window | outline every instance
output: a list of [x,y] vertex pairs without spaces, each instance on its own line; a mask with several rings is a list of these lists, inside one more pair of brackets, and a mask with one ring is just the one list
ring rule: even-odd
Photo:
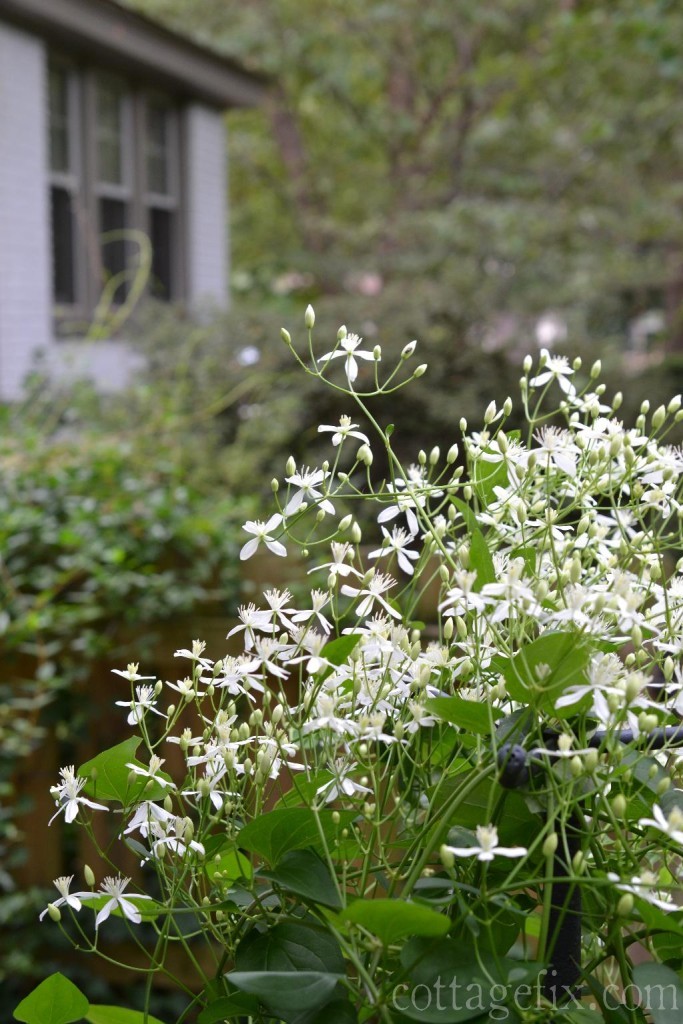
[[95,182],[96,208],[99,243],[99,270],[107,301],[114,304],[122,304],[128,293],[131,275],[135,273],[130,235],[133,184],[131,162],[129,150],[132,137],[129,100],[124,83],[112,78],[98,77],[95,81]]
[[157,298],[168,300],[182,297],[182,269],[180,265],[180,149],[178,112],[168,98],[132,88],[124,79],[108,73],[86,70],[66,61],[52,60],[49,71],[49,179],[52,237],[52,284],[58,333],[82,333],[100,300],[117,307],[126,300],[139,265],[141,231],[152,243],[148,291]]
[[167,299],[173,297],[177,273],[172,254],[179,249],[175,242],[178,224],[179,188],[177,165],[174,155],[178,151],[177,126],[172,109],[162,100],[149,98],[146,105],[145,144],[145,165],[146,183],[145,202],[148,232],[152,248],[151,290],[158,298]]
[[75,134],[75,112],[77,99],[74,80],[67,66],[52,65],[49,72],[49,169],[52,249],[52,281],[54,301],[58,307],[72,307],[76,305],[78,292],[76,254],[76,215],[80,192],[78,140]]

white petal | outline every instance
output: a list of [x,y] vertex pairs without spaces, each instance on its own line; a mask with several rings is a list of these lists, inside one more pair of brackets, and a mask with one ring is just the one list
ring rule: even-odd
[[138,908],[131,902],[124,897],[119,897],[119,903],[120,907],[125,917],[133,923],[137,924],[141,922],[141,914]]
[[398,565],[407,575],[414,575],[414,568],[408,558],[406,557],[407,553],[399,550],[397,557]]
[[285,516],[292,516],[299,508],[303,501],[304,493],[302,489],[299,489],[290,499],[290,500],[285,508]]
[[67,802],[65,810],[65,821],[68,823],[72,823],[78,814],[78,803],[77,799],[72,799]]
[[276,555],[282,557],[287,557],[287,552],[285,546],[277,540],[266,540],[266,547],[272,552]]
[[357,607],[356,612],[357,615],[363,617],[369,614],[372,609],[374,603],[374,599],[372,595],[367,595]]
[[256,551],[258,547],[259,541],[256,537],[248,541],[242,548],[240,552],[240,560],[245,560],[251,557]]
[[395,518],[398,514],[400,510],[399,510],[398,506],[388,506],[381,511],[377,517],[377,522],[381,523],[389,521]]
[[116,905],[116,899],[110,899],[100,911],[96,918],[95,924],[96,928],[105,920],[107,919]]

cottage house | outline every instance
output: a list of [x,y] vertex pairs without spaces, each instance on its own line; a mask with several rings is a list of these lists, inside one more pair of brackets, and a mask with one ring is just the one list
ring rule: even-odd
[[0,0],[0,399],[16,399],[38,353],[52,373],[88,373],[102,387],[120,386],[134,362],[121,337],[101,337],[91,344],[84,342],[94,318],[111,325],[141,287],[161,299],[226,306],[228,295],[227,169],[225,109],[259,103],[264,82],[232,63],[110,0]]

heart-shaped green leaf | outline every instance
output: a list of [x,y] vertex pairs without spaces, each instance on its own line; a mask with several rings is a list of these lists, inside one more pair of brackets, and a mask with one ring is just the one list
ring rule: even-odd
[[398,942],[409,935],[428,936],[446,935],[452,923],[447,917],[419,904],[397,899],[356,900],[340,915],[340,919],[345,922],[360,925],[378,937],[384,945]]
[[61,973],[56,972],[42,982],[27,996],[19,1003],[14,1012],[14,1018],[26,1024],[71,1024],[82,1019],[89,1010],[89,1002],[85,995]]

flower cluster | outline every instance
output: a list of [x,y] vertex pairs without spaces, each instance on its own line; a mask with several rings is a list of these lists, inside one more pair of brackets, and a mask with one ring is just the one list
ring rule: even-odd
[[[597,365],[582,376],[582,365],[542,351],[537,367],[525,360],[519,408],[526,432],[508,427],[514,403],[489,404],[476,431],[466,425],[444,454],[438,446],[403,468],[373,417],[366,397],[400,388],[426,369],[408,370],[416,343],[407,346],[381,383],[382,349],[364,350],[359,337],[341,328],[334,348],[305,362],[285,331],[283,338],[306,371],[324,380],[342,368],[352,413],[318,430],[331,435],[330,459],[315,468],[287,461],[282,483],[273,481],[274,512],[266,519],[245,524],[244,561],[262,546],[280,558],[298,547],[313,561],[310,597],[296,604],[289,589],[267,589],[261,601],[239,606],[224,657],[213,661],[200,641],[176,654],[189,665],[181,679],[152,682],[128,665],[129,698],[118,701],[147,751],[147,759],[121,762],[122,838],[159,873],[161,891],[202,918],[208,939],[233,951],[253,931],[279,927],[293,897],[311,899],[312,884],[276,871],[284,854],[319,856],[333,895],[324,890],[321,904],[341,908],[339,922],[320,914],[348,956],[351,988],[380,1007],[393,967],[377,953],[368,989],[367,954],[392,942],[367,943],[373,924],[355,932],[361,902],[382,892],[438,916],[445,905],[473,936],[489,928],[488,947],[501,951],[494,923],[501,914],[524,934],[526,916],[540,914],[540,957],[552,955],[547,888],[561,875],[574,886],[592,885],[606,928],[594,917],[588,951],[597,963],[624,952],[614,946],[628,900],[648,925],[654,913],[675,915],[683,839],[683,791],[678,788],[683,632],[683,452],[667,439],[683,416],[680,396],[651,413],[646,402],[634,427],[619,422],[620,395],[607,401]],[[53,794],[68,823],[102,808],[95,776],[81,777],[68,767]],[[523,761],[516,814],[506,817],[500,756],[513,745]],[[116,907],[133,924],[142,911],[124,895],[125,881],[107,878],[96,926]],[[76,913],[94,894],[69,895],[69,880],[61,878],[55,904]],[[373,431],[389,459],[389,479],[373,480]],[[430,622],[422,623],[417,612],[435,590]],[[350,512],[362,499],[368,517]],[[176,927],[169,908],[166,928]]]

